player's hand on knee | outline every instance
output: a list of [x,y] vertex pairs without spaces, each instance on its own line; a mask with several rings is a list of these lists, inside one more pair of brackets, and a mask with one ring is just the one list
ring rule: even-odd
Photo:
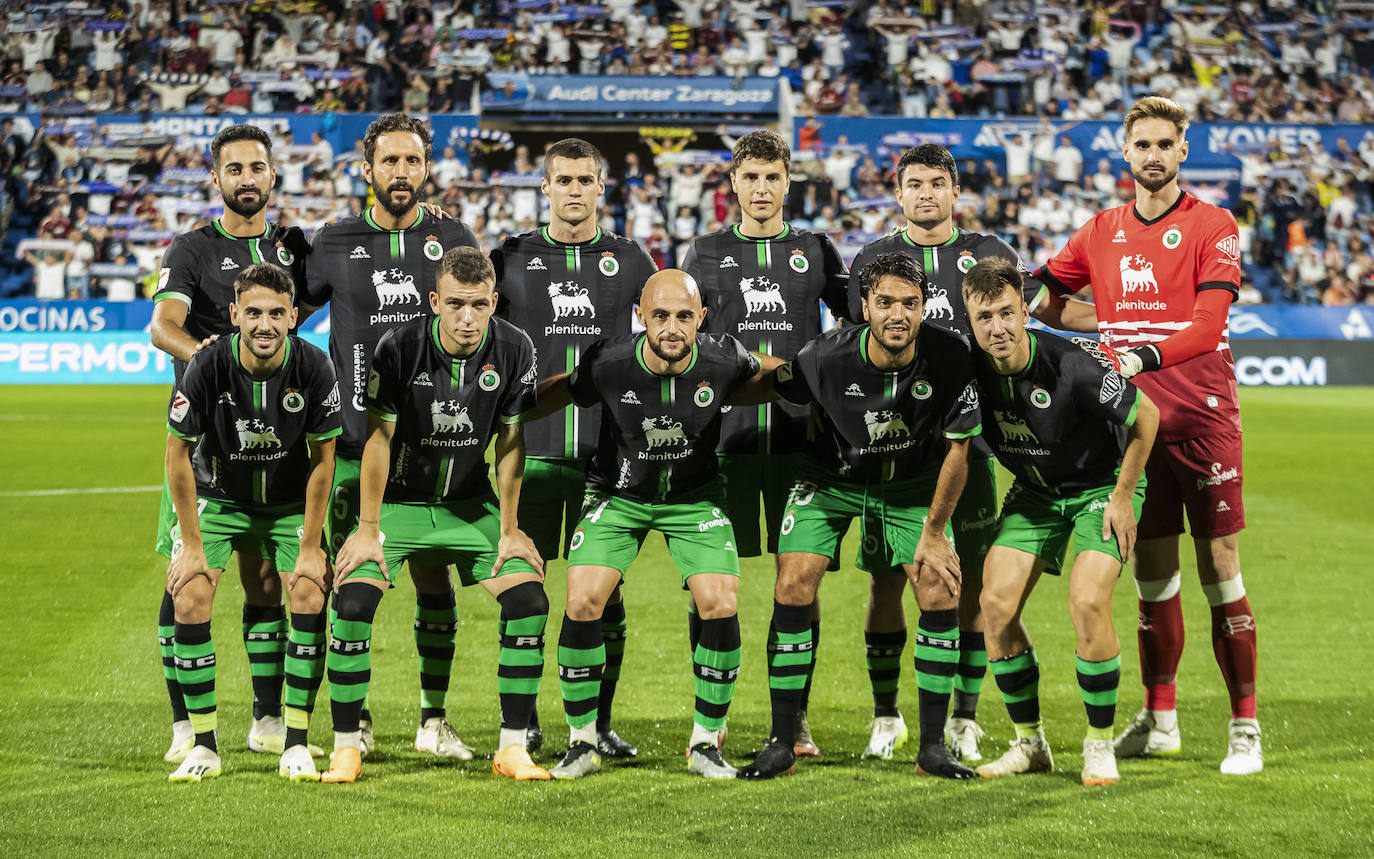
[[287,584],[290,591],[294,592],[299,584],[309,582],[319,589],[322,594],[328,594],[327,571],[327,564],[323,551],[317,546],[302,546],[294,569],[287,573]]
[[335,567],[335,588],[341,586],[355,570],[363,564],[371,561],[378,564],[384,575],[388,572],[380,540],[376,536],[365,535],[359,531],[355,531],[347,539],[337,555]]
[[506,561],[517,558],[524,560],[533,567],[542,581],[545,574],[545,563],[531,539],[522,531],[517,529],[512,532],[503,534],[498,541],[497,557],[493,565],[492,576],[498,576],[502,566]]
[[209,566],[203,550],[183,546],[181,550],[169,565],[167,590],[173,597],[177,596],[186,585],[197,577],[202,575],[209,578]]
[[[958,596],[962,579],[958,556],[953,544],[945,534],[938,532],[930,532],[924,534],[918,543],[914,558],[914,567],[917,572],[916,586],[921,586],[921,579],[934,576],[951,596]],[[924,582],[928,587],[931,582]]]
[[1135,544],[1138,524],[1130,501],[1113,499],[1108,502],[1103,518],[1103,541],[1109,540],[1115,535],[1123,564],[1129,560]]

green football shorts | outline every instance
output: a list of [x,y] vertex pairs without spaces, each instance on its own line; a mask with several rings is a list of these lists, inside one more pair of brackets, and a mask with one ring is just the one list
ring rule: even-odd
[[347,538],[356,528],[360,514],[360,460],[336,457],[333,481],[324,528],[327,551],[332,561]]
[[[861,544],[856,566],[866,572],[901,574],[900,566],[912,563],[938,479],[938,468],[920,477],[904,481],[863,483],[848,482],[803,466],[789,498],[780,531],[779,552],[802,552],[822,555],[835,561],[840,542],[855,517],[861,521]],[[946,532],[952,539],[953,531],[947,526]]]
[[[224,569],[234,551],[246,551],[274,561],[279,571],[293,571],[297,560],[304,519],[304,503],[267,506],[252,505],[201,497],[197,501],[198,518],[206,559],[210,569]],[[170,529],[171,555],[175,556],[182,548],[181,527],[177,524]]]
[[569,566],[585,565],[609,567],[625,574],[636,556],[650,530],[660,531],[666,539],[670,555],[680,572],[684,590],[688,578],[701,572],[739,576],[739,564],[732,522],[727,514],[722,482],[716,481],[691,495],[672,503],[640,503],[598,491],[588,491],[581,518],[570,542]]
[[796,454],[754,455],[750,454],[720,454],[719,459],[720,472],[724,479],[727,510],[734,527],[740,557],[755,557],[762,554],[762,535],[766,528],[768,553],[777,554],[781,522],[791,488],[796,480],[796,470],[801,456]]
[[[1106,486],[1067,496],[1060,496],[1017,479],[1003,501],[1001,522],[994,544],[1021,550],[1045,560],[1049,573],[1059,574],[1063,568],[1070,536],[1074,539],[1075,554],[1085,551],[1101,551],[1122,562],[1115,534],[1104,540],[1102,534],[1104,512],[1114,486]],[[1138,521],[1145,492],[1144,479],[1137,485],[1132,500],[1132,506]]]
[[533,541],[544,560],[552,560],[566,555],[569,542],[580,515],[585,494],[586,475],[583,461],[571,458],[526,457],[518,516],[519,526]]
[[[380,529],[387,570],[385,574],[375,562],[364,563],[350,574],[349,579],[364,578],[393,584],[402,563],[406,561],[435,566],[455,563],[462,585],[469,586],[493,577],[492,567],[496,559],[500,535],[499,509],[494,495],[461,501],[424,503],[383,503],[380,518]],[[509,559],[502,566],[498,575],[536,571],[522,559]]]

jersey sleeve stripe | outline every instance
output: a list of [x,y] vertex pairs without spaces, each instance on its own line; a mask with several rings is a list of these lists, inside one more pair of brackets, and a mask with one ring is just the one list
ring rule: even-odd
[[1239,289],[1237,285],[1231,282],[1217,281],[1209,281],[1200,283],[1197,287],[1198,292],[1211,289],[1224,289],[1238,296]]
[[397,421],[397,415],[392,413],[387,413],[371,406],[367,406],[367,411],[371,414],[382,420],[393,423]]
[[194,443],[200,441],[200,436],[196,435],[188,435],[178,430],[169,423],[166,427],[169,433],[179,438],[188,442]]
[[516,415],[502,416],[501,421],[503,424],[510,425],[520,424],[528,420],[527,416],[528,412]]
[[335,438],[342,434],[342,428],[340,427],[321,433],[308,433],[307,438],[309,441],[318,442]]
[[165,291],[157,294],[152,298],[155,303],[168,299],[176,299],[182,301],[190,308],[192,302],[191,298],[183,293],[172,291]]
[[975,437],[981,433],[981,423],[972,429],[965,432],[959,433],[945,432],[945,438],[952,440],[958,440]]
[[1030,303],[1028,308],[1030,313],[1034,314],[1036,310],[1046,298],[1050,288],[1042,283],[1041,289],[1037,292],[1035,297]]

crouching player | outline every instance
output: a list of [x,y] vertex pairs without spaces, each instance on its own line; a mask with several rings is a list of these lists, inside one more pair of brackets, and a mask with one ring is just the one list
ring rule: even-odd
[[1025,329],[1029,311],[1022,297],[1022,277],[1014,263],[991,256],[975,264],[963,280],[963,294],[974,338],[984,354],[977,363],[983,431],[1000,463],[1016,478],[1004,501],[998,533],[985,563],[981,601],[991,668],[1017,733],[1008,753],[976,770],[983,778],[1051,770],[1054,762],[1042,729],[1038,693],[1039,671],[1035,653],[1020,615],[1042,572],[1060,573],[1071,536],[1076,547],[1068,585],[1071,615],[1077,636],[1077,675],[1088,719],[1082,780],[1085,785],[1113,784],[1119,777],[1111,739],[1120,675],[1120,643],[1111,622],[1112,595],[1124,561],[1130,557],[1144,493],[1142,473],[1158,426],[1158,410],[1145,394],[1071,342],[1047,333]]
[[[361,712],[370,681],[372,623],[378,605],[404,560],[431,565],[456,564],[464,586],[479,583],[501,604],[501,632],[498,677],[502,729],[492,771],[516,779],[549,779],[548,771],[533,765],[526,747],[526,730],[540,685],[548,604],[542,585],[543,560],[515,522],[524,464],[522,414],[535,404],[535,353],[530,339],[512,324],[492,317],[497,298],[493,266],[477,249],[458,246],[443,255],[430,301],[434,316],[416,319],[386,333],[378,344],[367,383],[368,432],[361,463],[361,511],[358,529],[346,540],[337,557],[338,580],[328,662],[336,750],[323,782],[353,783],[361,773]],[[484,452],[494,436],[499,508],[488,478]]]
[[235,549],[262,550],[286,576],[291,614],[286,660],[286,738],[279,773],[296,781],[320,778],[306,744],[307,725],[324,668],[324,603],[328,587],[321,535],[334,466],[334,438],[341,433],[340,396],[332,364],[321,350],[287,333],[296,323],[293,280],[284,270],[268,263],[247,266],[235,281],[230,317],[238,332],[197,352],[188,365],[169,409],[166,473],[177,520],[167,586],[175,605],[174,657],[177,676],[195,735],[194,746],[169,780],[195,782],[221,774],[216,735],[215,655],[210,628],[212,601],[224,566]]

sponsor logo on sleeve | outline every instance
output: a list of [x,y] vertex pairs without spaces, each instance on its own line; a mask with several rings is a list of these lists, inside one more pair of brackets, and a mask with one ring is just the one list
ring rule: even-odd
[[1124,395],[1126,383],[1123,377],[1113,370],[1104,375],[1099,394],[1099,401],[1103,404],[1111,403],[1113,407],[1119,406]]
[[1233,234],[1216,243],[1216,247],[1222,254],[1216,261],[1220,263],[1240,268],[1240,262],[1241,256],[1238,235]]
[[170,417],[175,421],[179,422],[184,420],[189,410],[190,404],[189,399],[178,389],[174,396],[170,412]]
[[326,415],[331,415],[341,410],[341,398],[339,385],[336,381],[328,396],[323,401],[321,405],[326,411]]
[[169,281],[171,270],[169,267],[164,267],[160,269],[158,281],[157,290],[160,292],[166,288]]

